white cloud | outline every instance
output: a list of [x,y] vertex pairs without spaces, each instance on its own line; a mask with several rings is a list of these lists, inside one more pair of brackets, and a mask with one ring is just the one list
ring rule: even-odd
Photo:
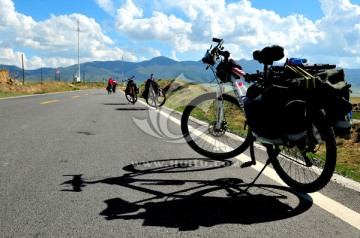
[[150,48],[148,49],[149,55],[150,53],[152,57],[156,57],[161,56],[161,52],[158,50],[154,48]]
[[179,61],[176,55],[176,51],[174,50],[172,50],[171,53],[171,59],[176,60],[174,61]]
[[106,12],[111,15],[114,15],[115,13],[115,8],[112,0],[95,0],[95,1],[101,9],[102,9]]
[[[183,57],[188,56],[188,60],[198,60],[211,42],[212,36],[225,39],[225,47],[232,53],[232,57],[236,59],[244,58],[251,59],[253,51],[275,43],[285,47],[287,57],[307,57],[312,63],[334,63],[344,67],[358,67],[360,60],[360,9],[358,5],[351,4],[349,0],[319,0],[325,17],[314,22],[299,14],[283,17],[271,11],[255,9],[249,0],[241,0],[228,3],[224,0],[185,0],[179,1],[153,0],[150,5],[147,1],[137,0],[116,1],[110,0],[95,0],[96,4],[114,19],[114,25],[120,37],[119,39],[107,35],[101,25],[93,18],[81,14],[59,15],[52,15],[46,20],[37,22],[31,17],[17,12],[12,0],[0,0],[0,53],[0,63],[14,62],[18,66],[19,55],[24,54],[27,66],[36,68],[40,66],[57,67],[77,63],[77,20],[80,20],[80,48],[81,62],[100,60],[117,60],[126,55],[126,61],[136,61],[161,55],[165,55],[177,59],[176,52]],[[116,9],[119,2],[124,4]],[[166,51],[161,47],[166,44]]]
[[[0,64],[6,64],[10,63],[19,66],[19,59],[18,54],[23,54],[26,61],[25,65],[27,69],[39,68],[44,66],[53,67],[67,66],[72,64],[77,63],[77,51],[78,47],[77,40],[77,21],[80,21],[80,46],[81,62],[100,60],[109,60],[120,59],[123,54],[125,54],[124,50],[114,46],[114,41],[108,36],[104,34],[99,24],[92,18],[80,14],[62,15],[59,16],[51,15],[48,20],[36,22],[30,17],[16,12],[12,0],[0,0],[0,32],[1,38],[0,52],[8,52],[0,57]],[[138,60],[131,52],[125,52],[131,60]],[[37,53],[34,55],[25,56],[29,51]],[[24,52],[12,52],[16,48],[20,49]]]
[[245,0],[230,4],[226,4],[225,1],[216,0],[208,1],[203,0],[195,1],[190,0],[166,2],[168,8],[173,8],[180,9],[188,18],[187,22],[171,14],[168,16],[163,13],[154,11],[149,18],[143,17],[143,10],[139,7],[135,6],[131,0],[127,0],[126,4],[122,8],[118,9],[118,13],[115,24],[119,31],[137,41],[154,40],[160,40],[172,46],[176,51],[183,52],[204,49],[209,43],[212,37],[224,38],[228,44],[238,44],[248,51],[246,55],[238,55],[246,51],[236,52],[232,52],[235,57],[249,57],[252,53],[254,47],[262,47],[268,44],[277,44],[293,46],[301,39],[302,43],[309,43],[314,44],[321,35],[317,30],[314,23],[300,16],[290,16],[286,18],[282,18],[273,12],[263,10],[259,10],[252,8],[250,2]]
[[22,65],[22,53],[20,52],[14,52],[13,49],[9,48],[1,48],[0,46],[0,62],[7,65],[15,65],[19,67],[23,66]]
[[[334,59],[335,62],[324,61],[319,63],[338,63],[344,65],[345,60],[336,60],[335,56],[358,57],[360,49],[360,27],[359,6],[353,5],[347,0],[320,0],[325,17],[317,22],[313,22],[302,15],[292,15],[285,17],[281,17],[274,12],[252,8],[250,0],[242,0],[228,4],[223,0],[206,0],[158,1],[157,5],[166,5],[167,14],[163,12],[153,11],[150,17],[143,16],[143,10],[140,6],[136,6],[131,0],[127,0],[125,5],[118,10],[115,24],[119,31],[135,41],[142,41],[159,40],[171,46],[175,51],[188,52],[195,50],[205,50],[212,37],[217,37],[225,39],[225,46],[230,47],[233,58],[251,58],[253,50],[262,48],[268,45],[277,44],[284,46],[289,57],[307,57],[315,61],[325,59]],[[182,19],[172,14],[169,9],[180,10],[187,17]]]
[[118,13],[115,20],[115,25],[118,31],[128,36],[134,40],[138,41],[151,40],[158,40],[166,42],[172,40],[174,37],[174,35],[184,35],[190,31],[190,24],[185,22],[181,19],[176,17],[173,15],[168,16],[163,13],[155,11],[151,14],[153,15],[149,18],[141,18],[143,14],[143,10],[135,6],[131,0],[127,0],[125,5],[122,8],[118,9]]

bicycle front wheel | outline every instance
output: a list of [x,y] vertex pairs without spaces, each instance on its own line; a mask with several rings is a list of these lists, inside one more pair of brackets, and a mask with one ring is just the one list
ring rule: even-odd
[[149,106],[157,108],[163,106],[166,100],[166,98],[165,94],[162,89],[158,89],[156,90],[151,86],[149,90],[148,96],[146,99],[146,101]]
[[276,147],[281,152],[273,159],[272,163],[275,170],[281,179],[288,185],[296,191],[308,193],[315,192],[323,188],[330,181],[335,169],[337,153],[336,146],[336,142],[333,130],[326,122],[323,122],[312,125],[319,131],[321,137],[320,141],[316,140],[311,129],[307,134],[302,141],[297,142],[295,146],[290,147],[284,146]]
[[181,129],[184,137],[189,146],[201,155],[214,159],[226,159],[231,158],[240,154],[250,145],[249,140],[247,136],[248,132],[245,126],[245,115],[242,111],[236,98],[226,94],[223,95],[223,103],[224,115],[221,127],[220,129],[215,129],[215,125],[217,120],[216,93],[207,93],[196,98],[189,103],[184,110],[181,120]]

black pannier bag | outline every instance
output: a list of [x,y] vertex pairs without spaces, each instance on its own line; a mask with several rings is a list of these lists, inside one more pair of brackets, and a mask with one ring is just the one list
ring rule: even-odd
[[248,88],[247,95],[248,99],[245,103],[245,113],[247,120],[247,122],[252,131],[258,135],[267,139],[274,143],[281,143],[285,141],[297,141],[305,135],[306,131],[305,119],[306,113],[305,106],[305,102],[301,100],[298,100],[296,94],[293,93],[294,90],[288,87],[273,84],[264,89],[256,83]]
[[130,95],[130,87],[128,85],[125,90],[125,94],[128,95]]
[[345,76],[343,69],[331,69],[314,75],[319,79],[316,83],[316,99],[320,102],[323,107],[325,111],[327,116],[332,124],[336,135],[339,136],[345,136],[349,134],[351,129],[350,114],[352,110],[352,105],[349,100],[350,100],[350,89],[351,85],[347,84]]
[[284,85],[289,87],[293,99],[298,99],[307,101],[308,109],[312,110],[311,107],[324,109],[326,115],[334,129],[335,134],[338,136],[345,136],[349,134],[351,129],[350,114],[352,109],[352,105],[349,100],[350,98],[350,89],[351,85],[346,82],[344,71],[341,69],[329,69],[314,73],[313,78],[299,78],[299,74],[294,73],[291,69],[284,71],[284,74],[276,80],[272,80],[273,83]]
[[[242,70],[242,68],[235,60],[231,59],[227,62],[229,63],[226,63],[223,61],[219,63],[216,69],[216,76],[223,82],[228,82],[230,78],[229,75],[230,74],[233,67],[240,68],[238,69]],[[237,79],[241,78],[239,76],[235,75],[235,78]]]
[[136,85],[135,83],[131,82],[126,86],[125,93],[127,95],[131,95],[130,86],[131,88],[131,86],[135,88],[135,93],[137,94],[139,93],[139,89]]

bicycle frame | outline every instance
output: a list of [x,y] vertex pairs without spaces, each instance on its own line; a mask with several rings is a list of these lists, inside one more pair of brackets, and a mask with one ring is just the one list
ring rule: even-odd
[[[216,106],[217,116],[215,128],[217,130],[221,130],[222,124],[224,120],[223,96],[222,96],[225,92],[225,83],[223,82],[219,82],[218,85],[216,95]],[[240,95],[238,91],[238,85],[237,80],[234,75],[230,75],[230,83],[234,92],[236,96],[236,98],[243,113],[244,112],[245,113],[243,100],[240,98],[245,95]]]

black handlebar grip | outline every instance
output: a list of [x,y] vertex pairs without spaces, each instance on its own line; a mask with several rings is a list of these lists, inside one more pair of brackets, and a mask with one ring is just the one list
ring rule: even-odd
[[212,41],[218,43],[222,42],[224,40],[217,38],[212,38]]

